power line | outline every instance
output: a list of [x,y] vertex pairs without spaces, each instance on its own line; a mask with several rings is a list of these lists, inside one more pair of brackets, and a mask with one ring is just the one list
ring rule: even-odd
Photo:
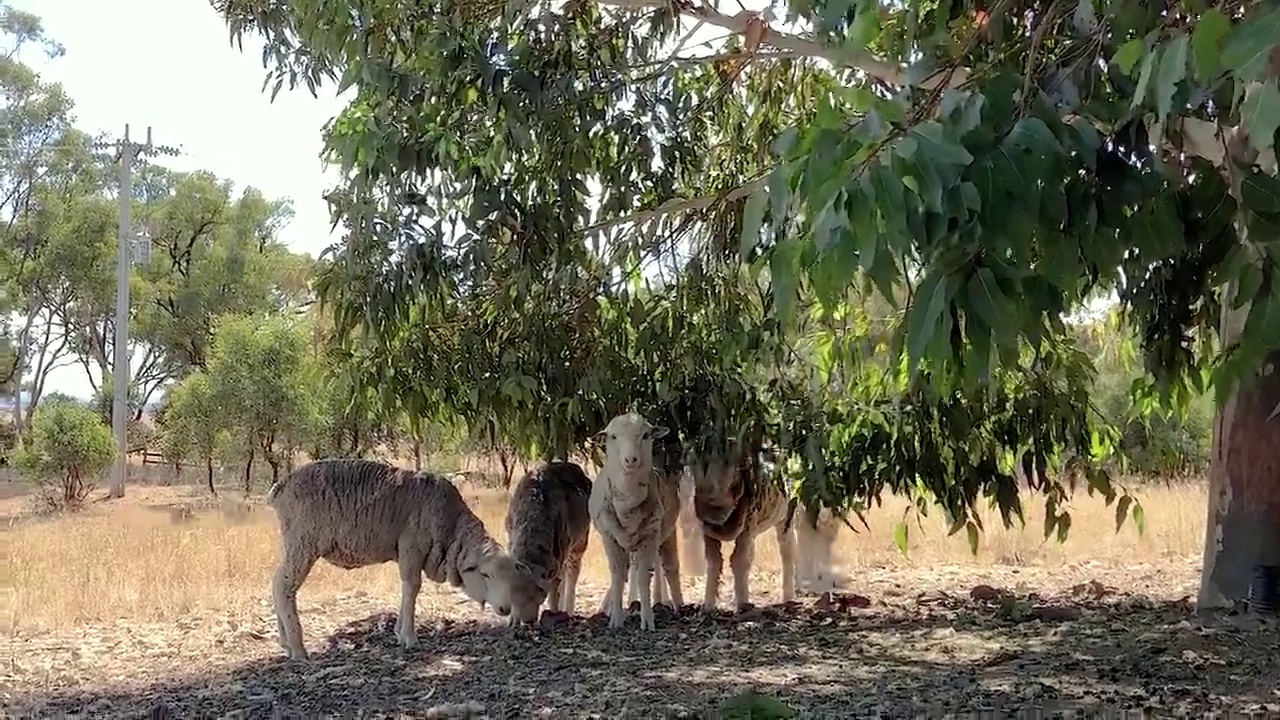
[[[92,148],[98,150],[114,149],[119,166],[118,200],[119,204],[117,270],[114,346],[114,359],[112,367],[113,403],[112,423],[117,445],[117,457],[108,497],[123,497],[127,474],[127,435],[128,419],[127,392],[130,385],[130,360],[127,347],[130,302],[129,297],[130,268],[135,256],[130,213],[133,194],[132,171],[134,162],[149,155],[177,156],[181,151],[178,147],[153,145],[152,129],[147,127],[145,144],[131,141],[129,125],[126,124],[122,139],[115,141],[98,141],[91,144]],[[149,240],[146,252],[149,257]]]

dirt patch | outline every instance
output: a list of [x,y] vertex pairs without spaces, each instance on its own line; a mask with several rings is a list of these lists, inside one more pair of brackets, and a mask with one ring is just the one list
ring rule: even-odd
[[[1197,616],[1180,592],[1187,572],[1174,569],[1157,588],[1148,567],[1101,574],[1082,567],[1075,572],[992,571],[977,584],[922,582],[911,573],[884,571],[859,578],[862,594],[766,605],[744,614],[705,615],[692,606],[659,614],[657,632],[641,632],[634,617],[622,631],[609,630],[604,617],[545,617],[541,626],[509,630],[471,604],[459,604],[456,616],[425,621],[419,631],[422,647],[407,652],[394,645],[394,597],[354,596],[301,603],[313,658],[309,663],[287,662],[276,644],[274,619],[267,604],[256,618],[192,618],[164,624],[95,624],[74,633],[23,631],[4,640],[6,700],[12,714],[167,717],[345,714],[455,717],[716,717],[725,699],[750,691],[781,698],[806,716],[929,715],[980,710],[1128,710],[1200,716],[1210,712],[1280,712],[1280,668],[1274,659],[1280,638],[1277,622],[1243,615]],[[587,586],[580,593],[579,612],[595,612],[603,588]],[[1155,595],[1119,591],[1146,584]]]

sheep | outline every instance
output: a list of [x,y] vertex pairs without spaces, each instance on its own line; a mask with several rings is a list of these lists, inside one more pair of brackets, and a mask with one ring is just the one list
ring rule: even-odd
[[504,618],[511,612],[512,595],[523,590],[533,580],[492,537],[452,484],[435,474],[403,470],[381,462],[359,459],[327,459],[306,464],[272,485],[266,500],[278,516],[284,553],[274,577],[272,591],[280,643],[291,659],[306,660],[296,594],[318,558],[347,570],[396,560],[401,576],[401,599],[395,634],[405,649],[416,647],[415,605],[423,574],[436,583],[448,582],[484,607],[486,603]]
[[678,607],[682,602],[679,579],[679,559],[674,535],[678,512],[678,486],[665,481],[653,466],[653,442],[669,434],[668,427],[653,425],[639,413],[626,413],[613,418],[595,438],[606,447],[605,461],[594,482],[589,504],[592,521],[600,535],[610,570],[611,582],[604,604],[610,618],[610,628],[624,625],[623,601],[625,585],[634,565],[633,583],[638,584],[642,629],[655,630],[650,580],[660,554],[667,585]]
[[784,603],[794,598],[794,539],[790,528],[797,502],[764,477],[762,453],[744,453],[735,449],[725,455],[712,453],[690,458],[688,462],[694,484],[694,509],[702,529],[707,573],[704,610],[711,613],[716,609],[722,563],[721,543],[734,541],[730,564],[733,572],[735,605],[740,611],[749,607],[749,574],[754,557],[755,538],[770,527],[775,529],[782,566],[782,590]]
[[574,614],[576,586],[583,556],[587,548],[591,522],[588,506],[593,484],[580,466],[569,462],[553,461],[525,474],[519,482],[511,499],[505,520],[509,551],[521,566],[529,568],[536,582],[526,597],[514,598],[511,624],[536,621],[538,608],[545,599],[549,610]]
[[[691,515],[692,483],[686,481],[687,475],[684,465],[682,444],[672,431],[665,436],[654,439],[653,464],[660,481],[659,487],[663,495],[665,512],[676,516],[677,524],[684,522],[687,515]],[[665,566],[662,560],[663,552],[660,547],[659,560],[653,571],[652,591],[655,604],[670,604],[678,613],[683,603],[682,592],[679,587],[671,590],[665,576]],[[632,565],[633,576],[629,581],[628,604],[638,601],[639,581],[634,577],[637,567]],[[679,545],[678,533],[673,532],[666,542]],[[674,571],[678,579],[683,560],[677,560]],[[687,503],[691,511],[686,513],[684,509]]]
[[796,579],[798,584],[816,592],[825,592],[833,590],[835,586],[832,563],[832,550],[841,523],[838,517],[827,508],[815,509],[798,508],[797,517],[794,523],[796,535]]

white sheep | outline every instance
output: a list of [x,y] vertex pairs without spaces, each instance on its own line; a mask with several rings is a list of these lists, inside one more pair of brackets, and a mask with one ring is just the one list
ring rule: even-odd
[[398,563],[401,580],[401,600],[395,631],[400,644],[409,649],[417,645],[415,607],[424,572],[431,581],[460,587],[466,595],[506,617],[510,612],[513,592],[522,592],[533,579],[495,542],[452,484],[440,476],[403,470],[384,463],[360,459],[333,459],[311,462],[278,481],[268,492],[268,501],[279,518],[284,553],[274,577],[272,589],[280,643],[292,659],[307,659],[297,606],[297,593],[318,558],[346,570],[393,561]]
[[675,534],[678,511],[678,485],[672,487],[653,466],[653,442],[669,433],[668,428],[653,425],[639,413],[626,413],[613,418],[595,438],[606,447],[605,461],[594,482],[590,499],[590,512],[592,521],[600,535],[610,570],[611,582],[604,604],[610,619],[610,628],[624,625],[623,596],[628,577],[634,567],[633,584],[638,585],[642,628],[655,629],[650,580],[660,554],[667,585],[677,605],[681,604],[678,549]]
[[840,519],[827,508],[815,510],[798,507],[793,523],[796,534],[796,584],[818,593],[835,590],[834,569],[832,563],[832,551],[841,523]]
[[709,612],[716,608],[723,560],[721,550],[722,542],[734,542],[730,563],[734,577],[734,600],[739,611],[749,606],[749,575],[754,557],[754,546],[757,536],[771,527],[775,530],[782,567],[782,591],[784,603],[794,598],[794,539],[790,528],[796,503],[764,475],[762,458],[756,453],[741,452],[735,448],[725,455],[710,453],[690,458],[688,464],[694,484],[694,511],[702,527],[707,573],[704,609]]
[[550,462],[525,474],[512,495],[505,521],[510,555],[523,567],[528,567],[535,581],[527,595],[513,598],[512,624],[536,621],[539,606],[545,599],[549,610],[574,614],[576,589],[583,556],[587,548],[591,522],[588,507],[593,484],[579,465],[568,462]]

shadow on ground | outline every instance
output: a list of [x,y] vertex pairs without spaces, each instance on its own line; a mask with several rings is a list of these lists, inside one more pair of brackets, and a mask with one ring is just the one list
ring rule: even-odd
[[602,617],[572,620],[546,616],[542,625],[513,632],[493,624],[443,621],[420,628],[421,647],[407,652],[394,645],[392,614],[377,614],[342,627],[304,663],[271,657],[215,672],[175,668],[171,676],[127,686],[17,692],[15,714],[174,717],[220,716],[243,717],[313,716],[319,713],[406,714],[421,717],[719,717],[724,700],[749,690],[780,698],[806,716],[849,717],[881,713],[916,716],[975,711],[1144,710],[1158,715],[1280,711],[1280,633],[1275,622],[1237,615],[1195,616],[1186,602],[1165,603],[1129,596],[1041,598],[1015,597],[980,585],[967,597],[938,594],[901,605],[773,606],[738,615],[705,616],[688,606],[679,616],[660,614],[657,632],[640,632],[634,618],[624,630],[610,631]]

